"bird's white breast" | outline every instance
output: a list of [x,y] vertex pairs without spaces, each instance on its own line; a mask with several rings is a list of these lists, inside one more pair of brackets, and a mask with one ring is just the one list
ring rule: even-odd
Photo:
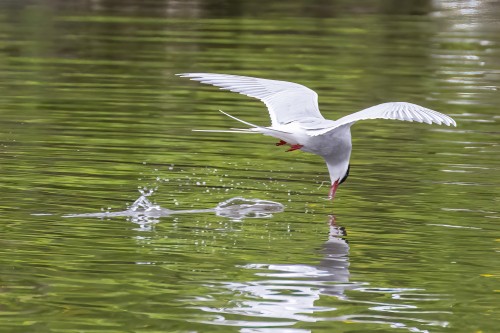
[[309,129],[304,127],[301,122],[292,122],[287,124],[274,126],[270,128],[275,131],[267,133],[263,132],[263,134],[270,135],[286,142],[291,145],[302,145],[301,150],[325,157],[335,155],[341,158],[349,157],[351,149],[351,141],[350,126],[346,125],[320,135],[312,136],[308,133]]
[[302,150],[316,154],[325,157],[329,157],[336,156],[340,159],[349,158],[352,145],[351,140],[350,126],[343,126],[339,128],[317,136],[309,136],[307,143]]

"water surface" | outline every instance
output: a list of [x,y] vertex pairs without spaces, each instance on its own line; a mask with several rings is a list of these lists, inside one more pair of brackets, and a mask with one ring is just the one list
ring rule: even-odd
[[[495,1],[421,1],[402,4],[391,1],[273,2],[153,1],[3,2],[0,6],[0,162],[2,184],[0,256],[0,332],[358,332],[495,332],[499,326],[499,157],[500,9]],[[402,100],[420,104],[454,116],[459,127],[453,128],[389,121],[365,121],[354,126],[350,178],[340,188],[334,204],[326,200],[328,173],[320,158],[300,152],[286,152],[264,136],[190,132],[197,128],[223,129],[239,125],[216,110],[221,109],[253,123],[268,125],[267,111],[261,102],[173,76],[190,71],[220,72],[301,82],[318,92],[323,116],[334,119],[377,103]],[[219,204],[238,197],[270,201],[284,206],[284,211],[237,217],[215,213]],[[127,211],[140,195],[137,190],[155,192],[148,198],[152,205],[189,214],[117,216],[110,213]]]

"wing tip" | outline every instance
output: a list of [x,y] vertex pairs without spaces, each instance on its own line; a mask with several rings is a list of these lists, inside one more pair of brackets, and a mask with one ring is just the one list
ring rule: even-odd
[[449,116],[445,115],[445,116],[447,116],[442,119],[442,124],[443,122],[446,126],[450,126],[457,127],[457,124],[455,120]]

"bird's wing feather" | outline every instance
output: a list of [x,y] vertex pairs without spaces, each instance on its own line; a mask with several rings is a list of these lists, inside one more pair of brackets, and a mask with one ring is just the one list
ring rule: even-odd
[[430,124],[435,123],[439,125],[444,124],[448,126],[452,125],[456,127],[456,122],[450,117],[441,113],[415,104],[403,102],[390,102],[373,106],[338,119],[330,126],[325,128],[308,130],[308,134],[312,136],[322,135],[323,134],[344,125],[351,125],[357,121],[369,119],[391,119],[395,120],[423,122]]
[[186,77],[199,82],[216,86],[222,89],[231,91],[259,99],[266,104],[270,114],[272,126],[289,123],[295,121],[308,117],[323,119],[318,107],[318,96],[314,91],[302,85],[290,82],[264,79],[242,76],[222,74],[202,73],[183,73],[178,75],[182,77]]

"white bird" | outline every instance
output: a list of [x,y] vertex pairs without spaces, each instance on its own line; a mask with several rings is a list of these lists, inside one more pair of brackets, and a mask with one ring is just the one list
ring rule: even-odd
[[360,120],[381,118],[432,124],[432,123],[456,126],[456,122],[449,116],[415,104],[403,102],[389,102],[373,106],[335,120],[327,120],[320,113],[318,103],[318,95],[312,90],[300,84],[289,82],[234,75],[206,73],[184,73],[176,75],[187,78],[259,99],[267,106],[271,120],[271,126],[265,127],[253,124],[237,118],[222,111],[222,113],[250,127],[246,129],[218,130],[201,130],[211,132],[259,133],[274,137],[280,140],[276,145],[290,145],[289,151],[300,150],[321,156],[326,162],[331,181],[331,186],[328,197],[333,200],[338,187],[348,177],[350,164],[349,163],[352,146],[350,128],[354,123]]

